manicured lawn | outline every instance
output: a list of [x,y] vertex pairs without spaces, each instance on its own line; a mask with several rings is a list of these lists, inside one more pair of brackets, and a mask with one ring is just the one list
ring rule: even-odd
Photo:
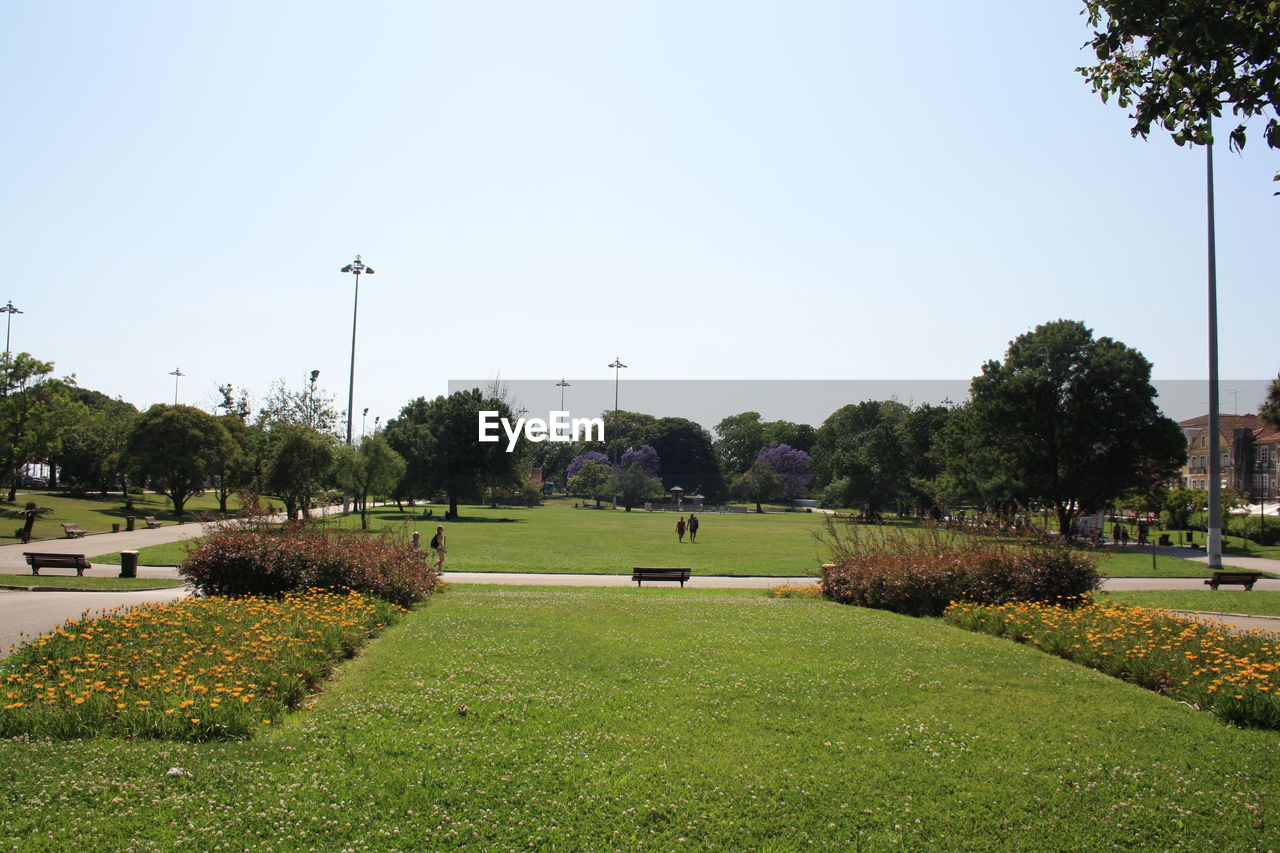
[[[1157,555],[1154,570],[1150,552],[1127,551],[1116,553],[1099,552],[1094,555],[1101,575],[1109,577],[1209,577],[1210,573],[1206,564],[1183,558]],[[1231,568],[1227,558],[1225,568]]]
[[[371,528],[388,531],[407,539],[418,530],[424,548],[440,524],[445,525],[448,541],[447,571],[582,573],[623,573],[635,566],[688,566],[698,574],[804,575],[819,570],[826,551],[812,535],[822,527],[822,515],[802,513],[702,515],[697,544],[678,542],[674,529],[678,514],[574,509],[572,501],[555,500],[534,508],[461,507],[462,518],[452,522],[416,518],[419,513],[399,512],[394,506],[371,509]],[[343,526],[359,525],[358,514],[342,519]]]
[[[400,512],[394,505],[370,510],[371,530],[409,539],[418,530],[424,548],[440,523],[445,525],[448,537],[447,570],[565,573],[626,573],[635,565],[688,566],[697,574],[744,574],[796,576],[816,572],[829,557],[826,549],[813,535],[823,528],[824,515],[801,513],[703,515],[698,544],[680,543],[673,532],[677,514],[574,509],[572,501],[554,500],[535,508],[463,507],[460,520],[444,523],[437,518],[420,519],[421,510]],[[1153,572],[1149,553],[1100,554],[1096,554],[1100,572],[1106,576],[1208,577],[1205,565],[1174,557],[1159,557]],[[146,565],[178,565],[184,560],[188,543],[178,543],[142,548],[139,563]],[[323,522],[358,527],[359,517],[354,514],[340,520]],[[96,562],[119,563],[118,553],[95,558]],[[893,529],[912,529],[914,525],[894,523]]]
[[[369,850],[458,849],[670,850],[890,849],[943,850],[1268,849],[1280,845],[1272,793],[1280,786],[1280,734],[1228,727],[1205,713],[1024,646],[918,619],[812,601],[772,599],[761,593],[644,589],[454,588],[388,631],[345,667],[311,710],[296,713],[247,742],[198,744],[145,741],[0,742],[0,799],[21,806],[0,810],[0,846],[32,850],[75,850],[89,837],[102,849]],[[165,777],[171,766],[193,777]]]
[[1095,594],[1099,601],[1111,600],[1131,603],[1139,606],[1171,609],[1209,611],[1268,616],[1280,616],[1280,591],[1262,590],[1245,591],[1240,589],[1211,591],[1207,587],[1202,591],[1196,590],[1146,591],[1121,591]]
[[[199,539],[193,539],[150,546],[139,549],[139,565],[172,566],[180,565],[185,559],[190,548],[195,547],[198,543]],[[92,557],[92,561],[95,565],[101,563],[118,565],[121,559],[119,552]]]
[[[40,492],[19,493],[14,504],[0,504],[6,508],[22,509],[29,500],[55,511],[51,514],[38,516],[33,529],[33,539],[57,539],[66,537],[61,524],[73,522],[91,533],[111,532],[113,523],[119,523],[124,530],[126,515],[134,515],[139,528],[145,527],[143,516],[153,516],[163,522],[172,522],[178,519],[172,513],[172,504],[166,496],[151,493],[133,496],[134,510],[124,510],[124,499],[119,493],[103,498],[92,496],[77,498]],[[181,520],[194,523],[202,513],[215,513],[219,506],[215,495],[207,493],[189,500],[186,505],[187,512]],[[22,528],[23,521],[19,519],[0,519],[0,543],[18,541],[14,534]],[[233,497],[228,505],[234,509],[238,506]]]
[[182,586],[187,582],[181,580],[160,578],[132,578],[75,576],[61,575],[43,575],[35,576],[27,574],[0,574],[0,586],[45,587],[57,587],[71,589],[98,590],[129,590],[163,588]]

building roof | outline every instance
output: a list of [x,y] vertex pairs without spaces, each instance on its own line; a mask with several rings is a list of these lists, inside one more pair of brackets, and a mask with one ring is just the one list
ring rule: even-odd
[[[1230,437],[1237,428],[1247,428],[1253,432],[1254,443],[1280,443],[1280,429],[1268,423],[1255,414],[1238,415],[1234,414],[1219,414],[1220,433],[1224,437]],[[1206,414],[1178,422],[1180,426],[1187,432],[1207,429],[1210,416]]]

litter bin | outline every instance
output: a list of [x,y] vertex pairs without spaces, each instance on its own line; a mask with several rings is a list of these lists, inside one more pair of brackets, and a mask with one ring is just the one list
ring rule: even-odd
[[136,578],[137,574],[138,556],[139,552],[135,550],[126,550],[121,552],[121,565],[120,578]]
[[1158,538],[1158,545],[1166,547],[1171,545],[1170,535],[1166,534],[1160,534]]
[[121,531],[121,524],[117,522],[118,523],[112,523],[112,532],[117,533]]
[[131,515],[126,516],[126,531],[130,532],[134,531],[135,527],[135,517]]

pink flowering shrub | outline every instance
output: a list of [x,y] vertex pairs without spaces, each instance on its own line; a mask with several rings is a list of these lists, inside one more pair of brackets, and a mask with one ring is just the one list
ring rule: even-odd
[[935,530],[919,531],[887,530],[831,520],[822,538],[833,549],[834,561],[823,568],[822,587],[824,596],[841,603],[884,609],[915,616],[939,616],[953,600],[996,605],[1012,601],[1047,602],[1077,602],[1099,587],[1100,578],[1091,558],[1071,549],[962,538]]
[[428,562],[428,552],[356,531],[301,526],[280,531],[255,529],[248,526],[232,526],[216,530],[191,552],[179,572],[203,594],[224,596],[271,595],[310,589],[349,589],[373,595],[405,607],[431,594],[439,582],[438,573]]

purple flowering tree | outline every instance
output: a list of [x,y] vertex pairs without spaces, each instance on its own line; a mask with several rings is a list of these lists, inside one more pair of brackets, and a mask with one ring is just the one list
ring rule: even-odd
[[577,456],[568,463],[566,475],[566,481],[573,478],[579,474],[583,466],[588,462],[595,462],[603,465],[607,467],[611,467],[608,457],[603,453],[596,451],[587,451],[587,452]]
[[773,442],[758,453],[755,464],[763,467],[779,477],[781,497],[791,499],[806,493],[812,481],[810,470],[810,455],[802,450],[795,449],[786,444]]
[[624,452],[620,461],[620,468],[626,470],[636,465],[651,474],[658,474],[660,466],[660,459],[656,451],[651,445],[646,444],[636,448],[631,448]]

